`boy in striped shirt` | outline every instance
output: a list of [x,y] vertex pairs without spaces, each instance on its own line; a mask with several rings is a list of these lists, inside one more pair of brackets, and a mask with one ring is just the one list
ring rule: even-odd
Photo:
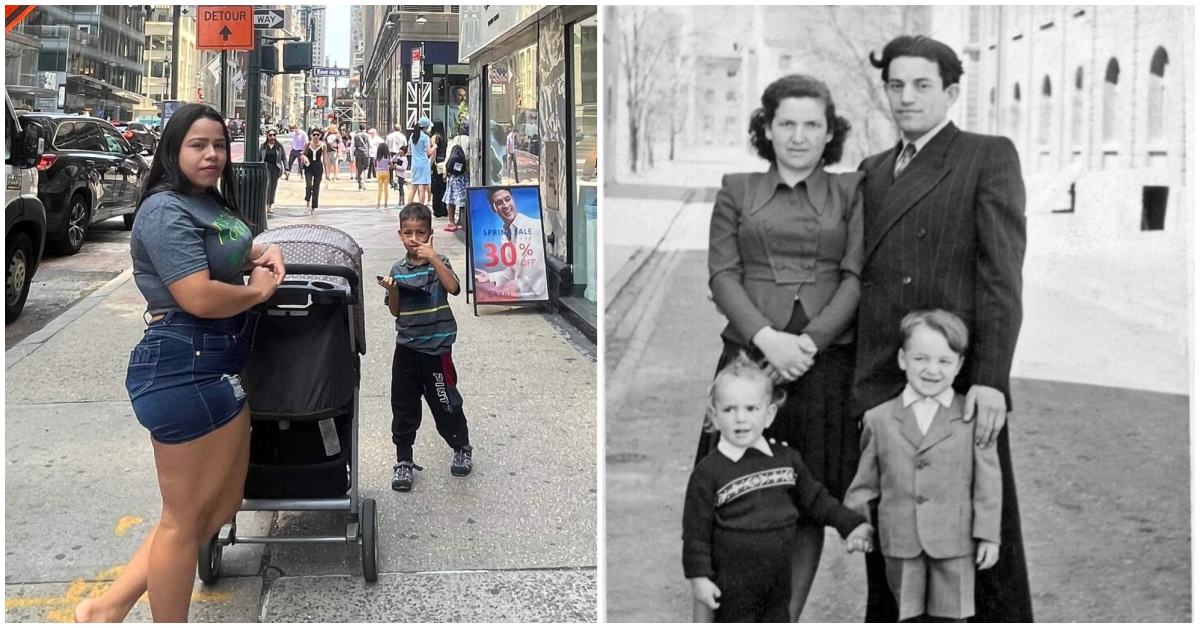
[[422,415],[421,396],[425,398],[433,415],[438,432],[454,452],[451,474],[460,477],[470,474],[473,466],[466,419],[462,409],[463,401],[456,388],[456,372],[451,356],[451,349],[457,333],[457,326],[448,302],[448,294],[459,295],[460,285],[447,257],[435,253],[432,243],[432,215],[430,209],[418,203],[410,203],[401,210],[399,236],[407,252],[407,256],[394,264],[388,277],[378,277],[378,283],[389,291],[385,301],[396,320],[397,337],[392,370],[391,402],[393,413],[392,436],[397,452],[397,462],[393,469],[392,489],[399,491],[410,491],[413,483],[413,469],[422,470],[413,463],[413,446]]

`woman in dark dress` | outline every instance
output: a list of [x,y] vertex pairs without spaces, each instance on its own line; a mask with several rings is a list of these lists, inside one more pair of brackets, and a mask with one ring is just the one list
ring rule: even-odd
[[[863,248],[861,173],[828,174],[823,168],[839,161],[849,124],[838,116],[827,86],[814,78],[791,74],[768,85],[750,124],[751,140],[759,155],[773,164],[767,173],[726,174],[716,201],[710,229],[709,260],[710,286],[715,303],[728,319],[718,371],[742,350],[767,363],[777,383],[787,391],[787,400],[764,435],[777,447],[784,444],[798,451],[811,474],[840,500],[854,476],[859,455],[857,427],[848,412],[853,371],[853,323],[858,302]],[[794,622],[802,610],[818,566],[824,541],[824,529],[816,526],[800,526],[795,546],[791,616]],[[705,432],[700,441],[697,462],[716,448],[718,436]]]
[[266,206],[266,212],[268,216],[272,215],[272,210],[275,199],[278,180],[284,171],[285,163],[284,147],[276,141],[277,130],[271,129],[266,132],[266,140],[260,149],[263,160],[266,164],[268,171]]

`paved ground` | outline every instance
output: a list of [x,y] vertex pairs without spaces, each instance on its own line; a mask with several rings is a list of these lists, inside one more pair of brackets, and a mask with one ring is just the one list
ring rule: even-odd
[[[596,431],[595,348],[560,319],[529,308],[488,308],[477,318],[461,298],[453,301],[461,338],[455,353],[478,461],[475,473],[465,480],[449,476],[450,454],[430,425],[419,435],[415,458],[425,467],[412,494],[392,493],[389,392],[392,323],[383,306],[367,308],[368,352],[362,363],[360,415],[362,420],[362,492],[379,501],[379,583],[364,584],[357,549],[345,546],[236,546],[226,549],[222,580],[214,587],[197,586],[191,619],[206,621],[596,621]],[[126,273],[87,296],[61,316],[6,351],[5,621],[67,621],[76,602],[102,592],[160,514],[148,439],[133,417],[123,385],[126,356],[142,332],[144,302]],[[273,226],[310,220],[347,230],[365,248],[364,274],[383,274],[399,254],[394,213],[356,208],[365,196],[345,183],[335,184],[328,204],[312,218],[301,217],[302,182],[282,182]],[[239,534],[339,533],[341,522],[335,514],[239,514]],[[434,244],[462,272],[465,247],[438,224]],[[140,602],[130,619],[148,621],[150,609]]]
[[[1011,436],[1037,620],[1042,621],[1191,621],[1189,397],[1150,391],[1188,391],[1187,312],[1168,291],[1187,277],[1163,275],[1161,266],[1124,259],[1080,259],[1069,247],[1032,245],[1026,264],[1025,316],[1015,381]],[[626,197],[606,196],[606,261],[612,265],[614,247],[624,267],[606,267],[606,616],[609,621],[687,621],[691,598],[681,570],[679,538],[682,496],[695,452],[706,388],[720,350],[718,335],[724,321],[707,299],[706,238],[711,204],[639,198],[636,188]],[[802,620],[807,621],[862,621],[866,586],[860,557],[848,557],[835,533],[828,532],[822,568]],[[1118,273],[1134,286],[1129,293],[1098,292],[1096,273]],[[1113,302],[1140,294],[1155,316],[1145,317]],[[614,239],[611,228],[642,225],[625,240]]]

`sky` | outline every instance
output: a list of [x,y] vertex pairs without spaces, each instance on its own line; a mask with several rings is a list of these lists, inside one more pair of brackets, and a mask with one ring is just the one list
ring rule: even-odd
[[[326,18],[325,49],[330,58],[331,64],[341,68],[350,68],[351,56],[350,58],[351,7],[348,3],[341,5],[326,5]],[[346,85],[349,81],[339,80],[338,85]]]

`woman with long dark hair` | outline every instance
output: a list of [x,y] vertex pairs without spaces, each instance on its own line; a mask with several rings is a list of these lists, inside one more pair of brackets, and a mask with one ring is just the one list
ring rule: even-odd
[[[234,184],[230,152],[231,139],[219,112],[206,105],[195,103],[181,106],[168,122],[140,199],[131,238],[134,280],[147,301],[148,329],[131,354],[125,385],[138,421],[149,430],[163,503],[161,518],[115,582],[102,596],[81,602],[75,609],[76,622],[120,622],[147,591],[154,621],[186,622],[200,546],[234,517],[241,504],[249,454],[249,413],[239,374],[246,362],[258,318],[251,308],[269,299],[286,274],[279,247],[256,245],[231,192]],[[251,270],[249,283],[243,281],[244,270]]]
[[[859,455],[857,428],[849,410],[854,361],[852,325],[858,304],[863,251],[862,173],[828,174],[823,168],[839,161],[850,123],[839,117],[827,86],[816,78],[792,74],[770,84],[762,95],[762,107],[751,116],[750,138],[760,157],[772,163],[768,173],[726,174],[716,200],[710,231],[709,256],[710,287],[715,302],[729,322],[722,334],[725,345],[717,371],[744,350],[767,365],[775,381],[785,389],[788,399],[764,434],[776,447],[785,445],[797,450],[811,474],[839,501],[855,475]],[[824,539],[824,528],[802,524],[791,549],[793,564],[791,620],[797,620],[803,608],[820,560]],[[701,438],[697,462],[715,450],[719,440],[707,432]]]
[[275,199],[278,180],[284,171],[285,163],[284,148],[276,141],[277,131],[270,127],[266,133],[266,139],[260,149],[263,160],[266,164],[268,171],[267,205],[266,212],[268,216],[272,215],[272,210]]
[[306,214],[313,214],[319,205],[319,195],[322,177],[327,160],[326,156],[328,152],[327,144],[323,141],[321,131],[315,128],[310,137],[310,141],[302,153],[302,163],[306,185],[305,199],[306,205]]

